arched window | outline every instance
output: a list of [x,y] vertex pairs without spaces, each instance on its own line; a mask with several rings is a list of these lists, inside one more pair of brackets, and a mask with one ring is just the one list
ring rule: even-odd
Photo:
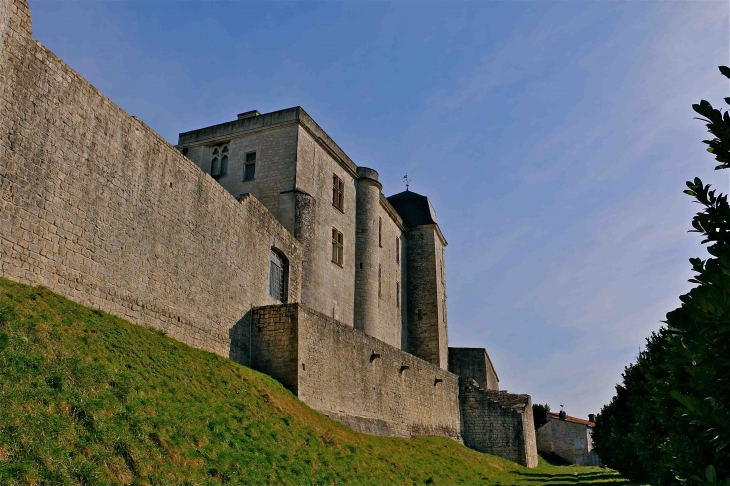
[[211,157],[211,176],[215,178],[221,177],[227,173],[229,148],[227,143],[212,148]]
[[269,291],[269,295],[275,298],[281,302],[286,304],[288,277],[288,261],[280,252],[272,248],[270,254],[270,270]]

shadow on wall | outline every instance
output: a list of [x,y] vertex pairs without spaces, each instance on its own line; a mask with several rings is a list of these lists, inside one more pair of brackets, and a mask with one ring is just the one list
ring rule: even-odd
[[229,331],[230,346],[228,358],[244,366],[251,367],[251,335],[252,329],[251,325],[252,315],[252,310],[249,310],[244,316],[239,319]]

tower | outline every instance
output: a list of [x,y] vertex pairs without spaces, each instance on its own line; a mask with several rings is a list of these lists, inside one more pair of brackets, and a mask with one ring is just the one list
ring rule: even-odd
[[379,318],[379,298],[378,294],[379,276],[379,221],[380,195],[382,186],[378,180],[378,174],[375,170],[364,167],[358,167],[356,214],[355,269],[355,304],[354,327],[373,337],[380,338],[378,330]]

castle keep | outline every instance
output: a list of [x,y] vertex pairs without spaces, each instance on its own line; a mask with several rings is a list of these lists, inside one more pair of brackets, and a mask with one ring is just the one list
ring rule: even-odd
[[537,461],[530,397],[499,391],[497,374],[484,348],[448,348],[444,238],[429,198],[407,191],[385,198],[376,170],[357,166],[301,107],[264,114],[249,111],[230,122],[181,134],[175,148],[139,120],[128,115],[31,37],[31,16],[26,0],[0,0],[0,275],[21,282],[45,286],[76,301],[165,332],[173,338],[232,359],[273,376],[312,407],[362,432],[391,436],[440,435],[532,467]]

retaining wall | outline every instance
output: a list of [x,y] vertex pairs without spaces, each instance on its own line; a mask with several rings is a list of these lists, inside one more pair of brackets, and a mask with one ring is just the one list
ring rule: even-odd
[[376,435],[407,437],[425,435],[446,436],[460,441],[459,385],[457,376],[327,316],[299,304],[257,308],[253,310],[253,360],[251,366],[278,379],[310,406],[359,431]]

